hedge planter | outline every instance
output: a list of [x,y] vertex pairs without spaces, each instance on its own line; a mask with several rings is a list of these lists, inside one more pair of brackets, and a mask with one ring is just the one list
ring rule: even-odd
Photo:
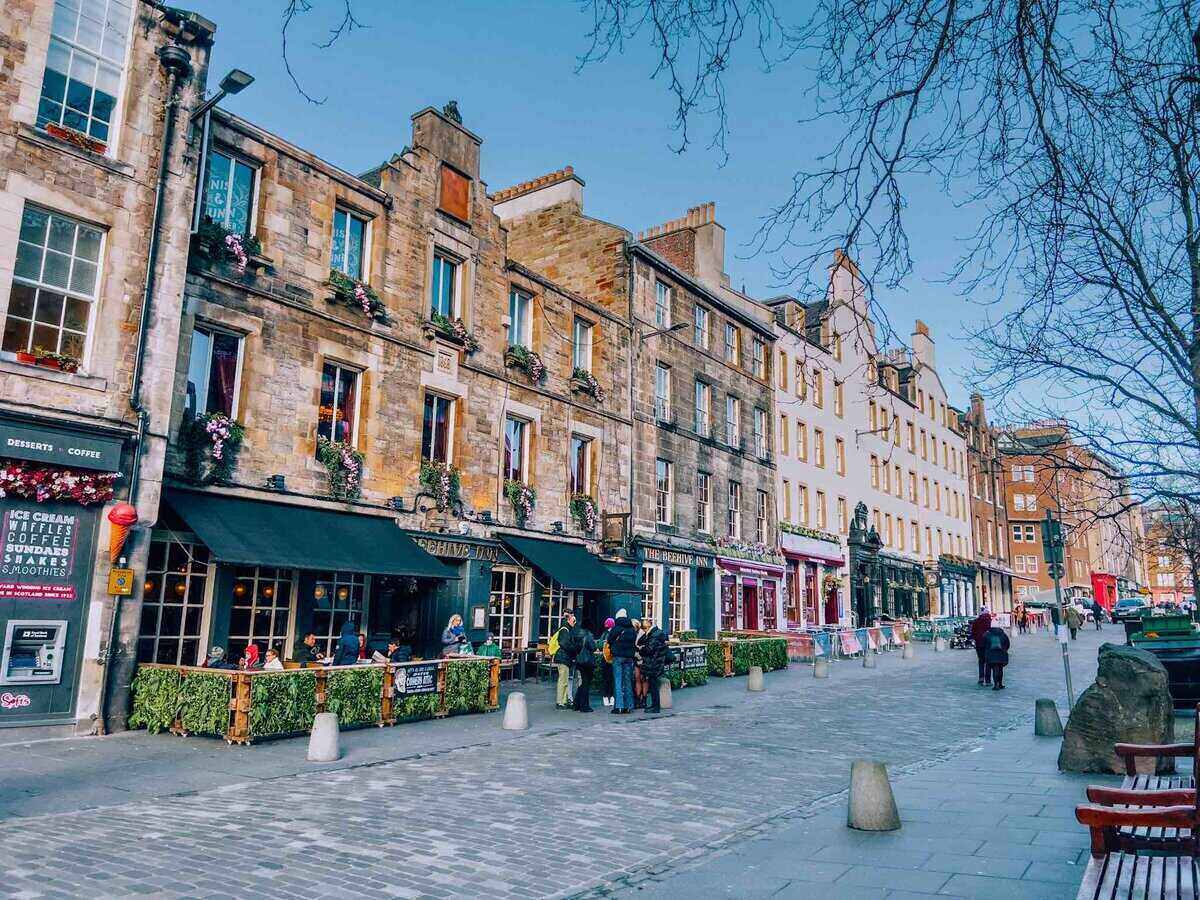
[[218,670],[199,667],[140,664],[132,684],[132,709],[128,725],[155,733],[166,731],[179,735],[210,735],[225,738],[229,744],[246,744],[263,739],[308,733],[318,712],[337,712],[341,728],[380,726],[458,714],[487,712],[499,708],[499,659],[487,658],[462,658],[338,667],[256,671]]
[[786,638],[722,638],[715,641],[707,641],[709,674],[721,677],[730,677],[736,675],[746,675],[752,666],[760,666],[764,672],[786,668],[788,664],[788,650]]

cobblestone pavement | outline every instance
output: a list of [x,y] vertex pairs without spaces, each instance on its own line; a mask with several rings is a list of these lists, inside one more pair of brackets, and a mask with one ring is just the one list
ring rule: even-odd
[[[98,896],[242,897],[250,893],[318,897],[365,893],[406,897],[539,896],[637,890],[637,883],[692,866],[728,847],[836,803],[854,757],[884,758],[895,773],[913,772],[980,747],[1031,719],[1034,697],[1062,695],[1061,661],[1056,644],[1043,635],[1016,639],[1005,693],[976,687],[973,652],[934,654],[924,645],[913,662],[885,654],[875,670],[840,662],[829,681],[815,681],[805,666],[769,675],[765,694],[745,694],[743,678],[680,693],[677,713],[659,718],[560,715],[561,725],[512,739],[487,739],[499,729],[499,716],[473,717],[468,727],[484,736],[465,746],[337,770],[285,775],[101,807],[0,822],[0,896],[35,897]],[[1073,646],[1077,690],[1093,678],[1098,637],[1088,632]],[[712,896],[807,896],[807,891],[759,890],[749,872],[742,891]],[[657,896],[695,895],[696,883],[659,884]],[[294,752],[293,742],[256,748],[258,760]],[[849,882],[837,888],[849,896],[869,896]]]

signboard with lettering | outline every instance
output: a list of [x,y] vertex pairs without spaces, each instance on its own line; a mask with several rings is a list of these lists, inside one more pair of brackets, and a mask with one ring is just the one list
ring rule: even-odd
[[479,544],[467,541],[460,541],[414,535],[413,540],[425,551],[436,557],[478,560],[490,562],[499,562],[499,548],[495,545]]
[[666,548],[651,546],[644,546],[643,550],[644,560],[652,562],[660,562],[680,566],[687,566],[699,568],[713,568],[714,562],[712,557]]
[[120,438],[84,434],[75,432],[43,429],[0,420],[0,456],[70,467],[116,472],[120,470],[122,442]]
[[395,686],[397,694],[411,695],[437,693],[439,662],[404,665],[397,668],[395,675]]
[[681,647],[681,668],[685,671],[707,669],[707,646],[703,644],[689,644]]
[[78,515],[60,509],[54,510],[6,509],[0,519],[0,597],[34,600],[43,599],[71,601],[77,599],[73,576],[76,559],[76,538],[79,521]]

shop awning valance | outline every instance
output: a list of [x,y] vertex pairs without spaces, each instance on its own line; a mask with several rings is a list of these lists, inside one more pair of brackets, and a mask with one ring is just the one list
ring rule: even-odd
[[200,492],[173,490],[167,493],[167,502],[220,562],[313,570],[330,570],[367,574],[409,576],[445,579],[458,577],[455,572],[422,549],[389,518]]
[[506,535],[499,535],[505,544],[566,589],[608,592],[641,593],[641,588],[611,571],[583,546],[576,544]]

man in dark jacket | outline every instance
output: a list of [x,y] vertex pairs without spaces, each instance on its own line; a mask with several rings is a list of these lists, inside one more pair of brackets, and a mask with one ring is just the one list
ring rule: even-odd
[[348,619],[342,626],[337,647],[334,654],[333,666],[353,665],[357,663],[359,655],[359,638],[354,623]]
[[638,647],[642,675],[647,680],[650,705],[644,710],[656,714],[661,712],[659,682],[665,671],[669,660],[669,652],[665,635],[649,618],[642,618],[642,635]]
[[553,659],[557,672],[556,708],[561,709],[573,709],[571,686],[572,669],[582,643],[582,635],[573,610],[566,610],[557,633],[558,647]]
[[304,635],[302,642],[294,651],[294,661],[302,667],[312,664],[320,663],[320,657],[317,647],[317,641],[315,633],[309,632]]
[[998,627],[991,627],[983,637],[982,642],[989,678],[994,690],[1004,690],[1003,677],[1003,671],[1009,660],[1010,639],[1005,631]]
[[988,684],[988,670],[986,665],[982,643],[984,636],[991,626],[991,616],[985,606],[976,619],[970,623],[970,632],[977,656],[978,668],[978,684],[984,686]]
[[625,608],[617,612],[615,623],[608,633],[607,642],[613,658],[614,686],[615,693],[612,714],[627,714],[631,712],[634,704],[633,693],[633,673],[636,648],[637,634]]

